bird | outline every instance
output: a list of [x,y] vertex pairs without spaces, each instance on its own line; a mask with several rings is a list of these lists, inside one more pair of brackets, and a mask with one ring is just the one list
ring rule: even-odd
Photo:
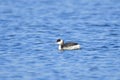
[[64,40],[60,39],[56,39],[58,40],[56,41],[59,46],[58,47],[59,50],[71,50],[80,49],[80,45],[79,44],[74,42],[70,42],[64,43]]

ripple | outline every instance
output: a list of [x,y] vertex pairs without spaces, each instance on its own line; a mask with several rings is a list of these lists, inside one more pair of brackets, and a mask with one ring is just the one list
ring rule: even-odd
[[[97,1],[80,0],[76,2],[75,0],[57,0],[48,1],[50,0],[42,1],[36,1],[32,0],[28,1],[16,1],[18,0],[10,1],[5,1],[0,2],[1,9],[0,14],[1,12],[0,18],[1,16],[0,23],[0,76],[0,80],[27,80],[25,79],[34,80],[80,80],[78,79],[85,80],[110,80],[119,79],[120,66],[119,61],[120,50],[119,41],[119,29],[120,31],[119,22],[120,22],[119,15],[119,8],[119,1],[114,1],[110,2],[109,0],[100,1],[96,0]],[[61,38],[67,41],[79,42],[82,48],[80,50],[64,51],[60,51],[57,49],[58,45],[55,42],[57,38]]]

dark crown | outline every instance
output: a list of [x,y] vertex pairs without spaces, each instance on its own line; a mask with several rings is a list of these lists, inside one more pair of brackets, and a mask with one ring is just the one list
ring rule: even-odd
[[57,39],[57,42],[60,42],[61,40],[62,39]]

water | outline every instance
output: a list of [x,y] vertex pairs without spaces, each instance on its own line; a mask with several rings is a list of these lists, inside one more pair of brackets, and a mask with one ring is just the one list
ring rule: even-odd
[[[79,0],[81,1],[75,0],[19,0],[0,0],[0,80],[120,80],[120,1],[118,0]],[[77,42],[83,47],[79,50],[67,51],[60,51],[57,49],[59,45],[55,44],[57,38],[61,38],[67,41],[72,41]]]

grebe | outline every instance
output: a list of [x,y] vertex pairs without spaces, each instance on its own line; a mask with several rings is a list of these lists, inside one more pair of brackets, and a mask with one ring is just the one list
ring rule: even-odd
[[59,46],[58,49],[61,50],[69,50],[80,49],[80,45],[77,43],[71,42],[67,43],[63,43],[65,42],[61,39],[57,39],[57,41],[56,41]]

